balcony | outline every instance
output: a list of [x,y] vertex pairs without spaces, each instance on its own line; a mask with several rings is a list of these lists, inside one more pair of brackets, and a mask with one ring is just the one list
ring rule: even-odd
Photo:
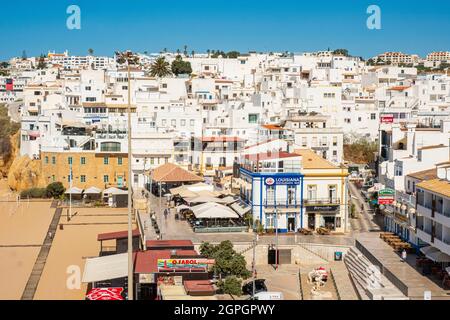
[[339,205],[340,203],[340,199],[338,198],[317,198],[315,199],[304,199],[304,204],[305,206],[312,205]]
[[264,204],[264,205],[270,207],[270,206],[274,206],[287,207],[285,206],[292,207],[300,207],[301,203],[299,197],[293,197],[291,198],[279,198],[275,199],[273,198],[269,198],[265,199]]
[[432,232],[428,233],[419,227],[416,230],[416,236],[422,240],[423,241],[430,244],[431,243],[431,233]]

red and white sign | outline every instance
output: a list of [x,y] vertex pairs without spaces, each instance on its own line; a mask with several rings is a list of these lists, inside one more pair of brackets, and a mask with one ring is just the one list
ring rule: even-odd
[[383,123],[393,123],[394,121],[394,116],[391,114],[384,114],[386,115],[381,115],[380,118],[380,122]]
[[89,300],[124,300],[124,299],[121,294],[122,293],[124,289],[119,287],[114,287],[110,288],[95,288],[91,290],[90,291],[85,297]]
[[392,198],[379,198],[378,200],[378,204],[383,205],[389,205],[393,203],[394,199]]
[[14,86],[13,81],[13,79],[6,79],[6,85],[5,87],[6,91],[13,91]]

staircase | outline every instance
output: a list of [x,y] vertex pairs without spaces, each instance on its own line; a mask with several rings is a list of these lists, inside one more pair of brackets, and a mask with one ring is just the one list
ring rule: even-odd
[[376,269],[372,263],[358,250],[354,248],[351,248],[344,257],[344,262],[349,272],[357,290],[362,300],[408,300],[408,298],[396,287],[380,272]]

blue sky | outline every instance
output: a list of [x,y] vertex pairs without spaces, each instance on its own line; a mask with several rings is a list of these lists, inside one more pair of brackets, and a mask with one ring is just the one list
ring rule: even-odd
[[[187,1],[167,0],[63,0],[9,1],[1,0],[0,39],[0,60],[21,55],[24,49],[30,57],[51,50],[62,51],[66,49],[73,54],[86,54],[90,47],[99,55],[112,55],[114,50],[131,49],[137,51],[159,52],[164,48],[170,50],[183,49],[184,45],[197,52],[213,49],[247,51],[288,51],[298,52],[342,48],[348,48],[351,54],[367,57],[386,51],[395,50],[423,55],[434,50],[450,50],[450,1],[446,0],[317,0],[313,1],[287,0],[193,0]],[[382,30],[369,30],[366,26],[367,15],[366,10],[370,4],[377,4],[381,9]],[[70,30],[66,28],[67,8],[72,3],[81,7],[81,30]]]

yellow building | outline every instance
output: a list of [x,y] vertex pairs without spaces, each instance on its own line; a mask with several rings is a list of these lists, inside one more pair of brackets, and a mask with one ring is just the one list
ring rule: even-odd
[[348,219],[348,188],[346,179],[348,175],[348,169],[340,166],[336,166],[318,155],[312,150],[308,149],[296,149],[295,153],[302,156],[302,172],[304,176],[304,197],[305,219],[308,223],[304,226],[313,230],[319,227],[325,227],[334,232],[340,233],[348,231],[349,220]]
[[72,165],[73,179],[73,186],[83,189],[91,187],[96,187],[102,190],[111,187],[123,187],[127,186],[128,161],[127,154],[117,153],[98,153],[86,151],[84,152],[41,152],[42,173],[47,183],[51,183],[57,181],[62,182],[65,187],[69,189],[70,183],[70,168]]

